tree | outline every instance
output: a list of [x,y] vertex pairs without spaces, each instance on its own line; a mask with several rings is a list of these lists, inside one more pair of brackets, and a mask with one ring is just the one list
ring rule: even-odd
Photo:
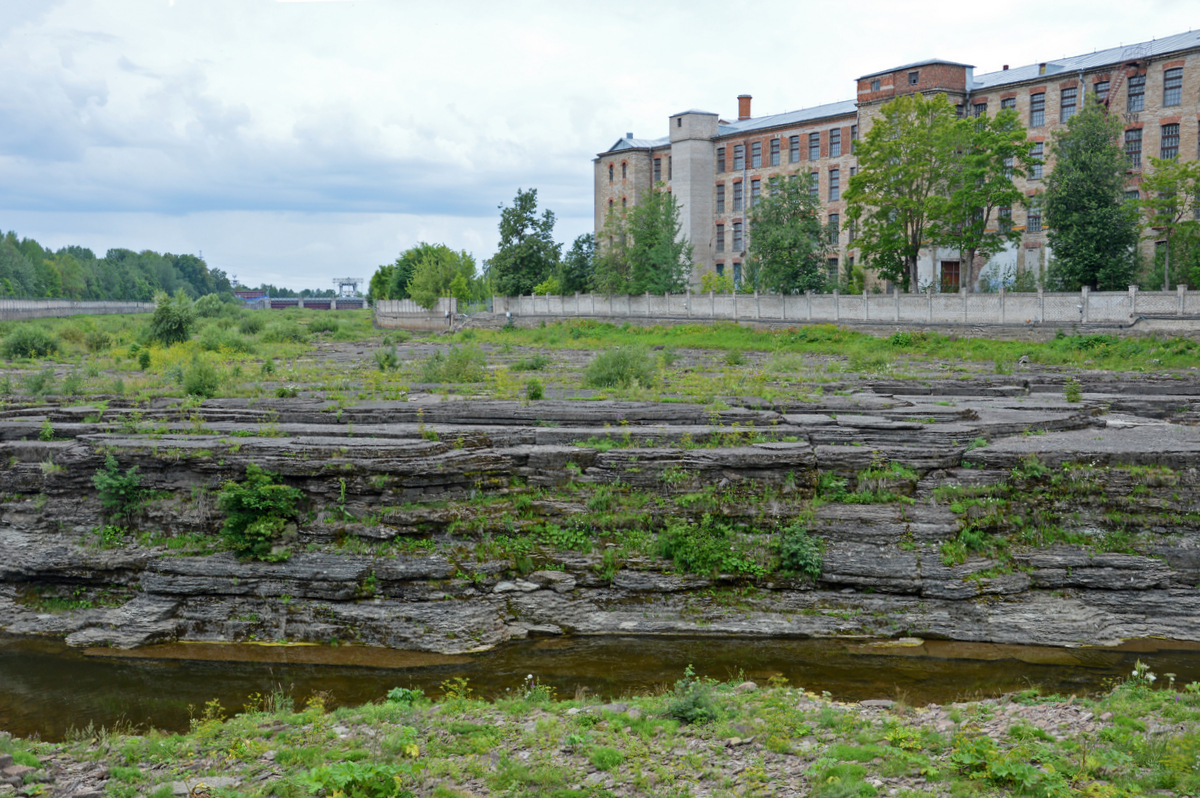
[[1170,290],[1171,257],[1173,248],[1183,244],[1182,249],[1191,249],[1200,232],[1200,221],[1196,220],[1200,208],[1200,161],[1166,160],[1150,157],[1151,171],[1143,175],[1141,189],[1144,195],[1137,204],[1145,212],[1147,225],[1153,238],[1158,238],[1160,231],[1165,241],[1163,270],[1164,290]]
[[408,285],[409,296],[418,304],[427,309],[433,309],[440,297],[453,295],[452,287],[458,279],[460,291],[467,287],[475,277],[475,261],[466,251],[455,252],[445,245],[432,245],[421,243],[415,249],[420,250],[420,255],[414,266],[412,276]]
[[692,266],[692,246],[681,234],[682,227],[679,217],[680,207],[674,195],[660,186],[655,186],[629,212],[628,223],[631,242],[628,251],[630,278],[629,293],[662,293],[680,292],[686,287]]
[[550,275],[559,262],[561,245],[553,241],[554,213],[546,209],[539,219],[537,212],[537,189],[524,190],[518,189],[512,207],[501,206],[501,217],[499,225],[500,242],[496,253],[489,262],[489,274],[497,293],[504,296],[515,296],[529,294],[533,287]]
[[589,232],[579,236],[575,239],[570,249],[562,259],[559,270],[559,282],[563,293],[572,293],[586,291],[590,286],[595,265],[595,236]]
[[1124,200],[1125,173],[1129,163],[1120,146],[1123,124],[1119,116],[1111,115],[1097,102],[1085,102],[1082,110],[1070,119],[1066,128],[1055,132],[1051,150],[1055,163],[1047,181],[1044,203],[1047,236],[1056,260],[1058,281],[1063,289],[1074,290],[1086,285],[1101,290],[1120,290],[1128,286],[1133,276],[1134,252],[1139,233],[1135,205]]
[[192,300],[181,290],[173,296],[161,291],[154,296],[156,307],[149,324],[149,338],[168,346],[186,341],[190,338],[195,322],[195,315]]
[[607,213],[604,226],[601,232],[599,252],[595,255],[591,286],[592,290],[611,296],[628,292],[630,281],[630,273],[628,257],[629,236],[625,209],[618,211],[610,207]]
[[984,116],[957,120],[949,131],[950,157],[954,160],[948,186],[949,192],[931,220],[931,239],[942,245],[958,250],[965,269],[963,285],[973,291],[978,278],[977,257],[981,267],[1008,244],[1019,241],[1021,232],[997,218],[999,209],[1021,204],[1025,198],[1013,181],[1014,175],[1024,175],[1024,165],[1028,163],[1033,145],[1026,137],[1026,132],[1014,110],[1004,109],[994,117]]
[[820,204],[802,181],[794,177],[769,182],[766,194],[757,201],[750,211],[751,231],[748,260],[748,272],[754,285],[780,294],[795,293],[821,289],[826,283],[825,261],[830,248],[830,231],[820,220]]
[[940,94],[927,100],[921,93],[899,97],[885,104],[858,148],[858,173],[851,178],[845,196],[848,214],[859,226],[858,244],[864,261],[887,279],[899,281],[907,290],[917,290],[917,260],[931,225],[944,210],[948,184],[954,168],[953,148],[956,113],[946,97]]

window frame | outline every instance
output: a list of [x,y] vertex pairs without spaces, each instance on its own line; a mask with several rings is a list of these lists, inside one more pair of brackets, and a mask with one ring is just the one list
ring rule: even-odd
[[1142,112],[1145,108],[1145,94],[1146,74],[1129,76],[1127,80],[1127,113]]
[[1030,95],[1029,127],[1042,127],[1045,123],[1045,92],[1039,92]]
[[749,199],[748,197],[749,203],[747,207],[753,207],[757,200],[761,198],[761,192],[762,186],[760,178],[752,178]]
[[1141,159],[1143,148],[1143,142],[1144,136],[1142,128],[1133,128],[1125,130],[1123,145],[1123,151],[1127,159],[1129,168],[1134,169],[1141,167]]
[[829,130],[828,134],[829,140],[829,158],[841,157],[841,128],[834,128]]
[[716,213],[721,214],[725,213],[726,191],[726,187],[724,182],[716,184],[715,197],[715,201]]
[[1044,142],[1034,142],[1033,146],[1030,151],[1030,167],[1028,175],[1028,180],[1041,180],[1043,176],[1045,150],[1045,146]]
[[720,174],[726,172],[726,149],[724,145],[716,147],[716,157],[717,173]]
[[758,169],[762,167],[762,141],[756,141],[751,143],[751,157],[750,168],[754,169]]
[[1163,107],[1169,107],[1182,105],[1183,67],[1172,67],[1164,70],[1163,75]]
[[808,161],[815,161],[820,159],[820,131],[816,132],[810,132],[808,135]]
[[835,167],[829,170],[828,183],[828,201],[833,202],[840,200],[840,169]]
[[722,223],[717,223],[716,225],[715,252],[725,252],[725,225]]
[[1172,160],[1177,159],[1179,154],[1180,134],[1181,123],[1169,123],[1160,125],[1160,158],[1167,160]]
[[745,148],[744,144],[734,144],[733,163],[733,171],[735,172],[744,170],[745,166]]
[[731,247],[733,252],[740,252],[744,251],[744,234],[743,223],[740,221],[736,221],[731,225],[733,226]]
[[830,212],[827,217],[827,228],[829,236],[829,244],[837,246],[840,232],[840,214],[837,212]]
[[789,163],[796,163],[800,162],[800,136],[797,134],[789,137]]
[[1009,97],[1005,98],[1002,98],[1000,102],[1000,110],[1016,110],[1016,97]]
[[770,140],[769,155],[769,166],[778,166],[780,163],[780,155],[781,143],[779,138],[773,138]]
[[738,180],[733,183],[733,189],[732,212],[741,212],[744,208],[744,181]]
[[1060,92],[1060,124],[1066,124],[1072,116],[1076,115],[1078,108],[1078,87],[1074,86],[1063,87]]
[[653,182],[656,184],[662,181],[662,156],[653,158]]
[[811,171],[809,174],[809,190],[810,196],[816,199],[819,199],[820,180],[820,171]]

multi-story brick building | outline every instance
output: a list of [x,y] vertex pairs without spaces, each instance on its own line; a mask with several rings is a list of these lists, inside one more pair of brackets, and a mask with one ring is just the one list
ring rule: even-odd
[[[859,77],[855,99],[777,115],[752,117],[750,95],[738,96],[738,120],[728,122],[709,112],[693,110],[669,116],[669,135],[648,141],[628,134],[595,159],[595,228],[599,239],[608,212],[633,206],[654,184],[662,182],[680,203],[683,234],[694,247],[693,285],[704,273],[714,271],[739,279],[748,241],[746,211],[772,177],[799,174],[821,201],[825,218],[838,230],[829,265],[830,271],[851,267],[858,253],[841,197],[856,169],[855,147],[884,103],[901,93],[944,93],[966,115],[994,114],[1003,108],[1015,108],[1045,164],[1017,183],[1031,199],[1027,205],[1006,210],[1004,220],[1023,232],[1020,242],[997,255],[988,266],[1041,272],[1049,256],[1037,197],[1053,165],[1049,150],[1050,135],[1078,111],[1089,94],[1125,120],[1124,147],[1130,159],[1129,194],[1136,192],[1146,156],[1200,158],[1200,32],[1190,32],[1161,39],[1068,58],[977,75],[971,65],[938,60],[923,61]],[[919,261],[919,282],[950,290],[959,289],[960,262],[955,251],[927,250]]]

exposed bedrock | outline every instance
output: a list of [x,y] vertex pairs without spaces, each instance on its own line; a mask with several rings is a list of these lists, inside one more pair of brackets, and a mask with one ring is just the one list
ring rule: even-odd
[[[1191,425],[1200,392],[1192,381],[1094,385],[1082,403],[1065,402],[1060,387],[1010,382],[881,383],[812,401],[720,409],[670,403],[438,401],[436,396],[344,406],[302,401],[212,401],[186,409],[163,402],[141,408],[38,406],[7,409],[0,428],[3,486],[0,521],[0,632],[63,636],[73,645],[133,646],[169,640],[347,641],[444,652],[476,650],[527,635],[586,634],[828,636],[923,636],[975,641],[1061,645],[1099,644],[1148,635],[1200,641],[1200,430]],[[302,508],[283,534],[290,556],[276,563],[237,559],[222,543],[219,492],[226,480],[241,480],[252,462],[303,493]],[[654,542],[681,519],[725,525],[729,548],[759,562],[760,570],[688,572]],[[106,516],[93,478],[108,456],[139,475],[143,502],[126,517]],[[787,528],[804,527],[821,549],[817,579],[781,568],[777,548]]]

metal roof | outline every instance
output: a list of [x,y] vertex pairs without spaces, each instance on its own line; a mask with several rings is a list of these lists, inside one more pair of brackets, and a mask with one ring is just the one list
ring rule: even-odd
[[664,137],[656,139],[628,138],[624,137],[616,142],[608,149],[601,153],[601,155],[624,150],[639,149],[648,149],[669,144],[669,137]]
[[1040,72],[1040,64],[1026,65],[1011,69],[977,75],[972,90],[988,89],[1010,84],[1034,80],[1038,78],[1059,74],[1093,70],[1102,66],[1119,65],[1130,60],[1147,58],[1189,49],[1200,48],[1200,31],[1191,31],[1159,39],[1102,50],[1088,54],[1046,61],[1046,72]]
[[746,120],[731,122],[720,126],[716,138],[736,135],[762,129],[796,124],[824,118],[856,114],[857,104],[856,100],[847,100],[784,113],[753,118]]

